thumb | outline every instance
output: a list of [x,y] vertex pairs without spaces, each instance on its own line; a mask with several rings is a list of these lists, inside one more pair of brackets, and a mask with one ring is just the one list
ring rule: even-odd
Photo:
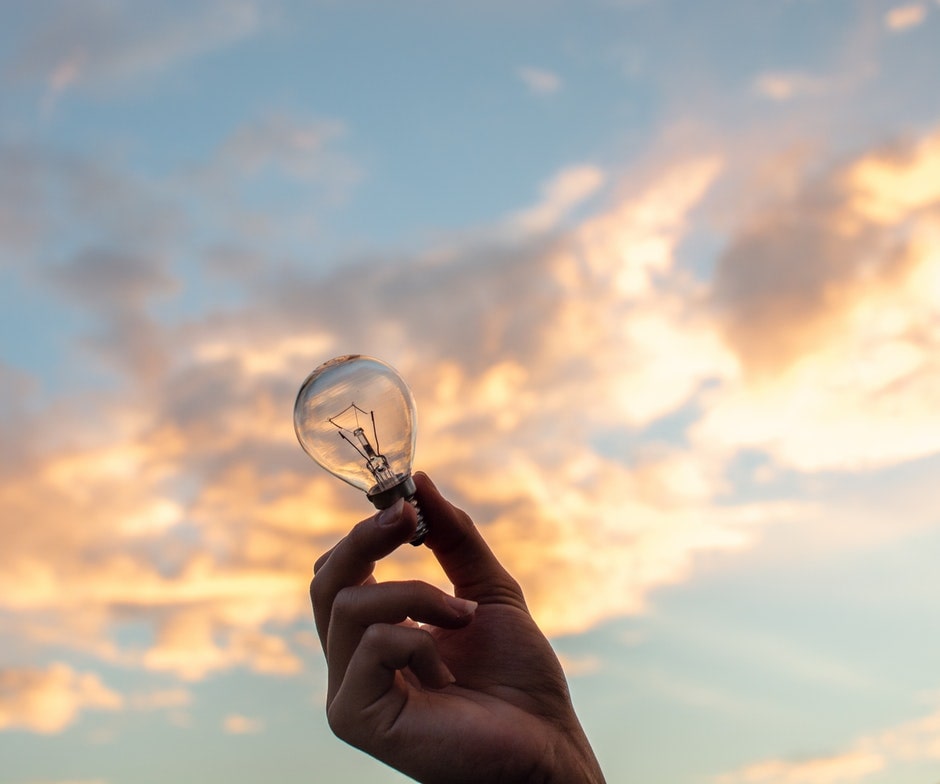
[[469,516],[446,500],[425,473],[417,472],[414,477],[417,490],[416,495],[429,529],[426,545],[431,549],[460,597],[474,600],[482,604],[495,602],[510,603],[527,611],[520,586],[498,561]]

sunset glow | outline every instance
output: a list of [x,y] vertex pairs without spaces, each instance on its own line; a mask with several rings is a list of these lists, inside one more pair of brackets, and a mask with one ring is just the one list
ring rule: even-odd
[[[610,782],[701,784],[931,784],[940,779],[940,568],[940,110],[936,107],[940,2],[564,2],[449,5],[227,1],[69,3],[14,3],[0,32],[0,297],[0,784],[406,780],[333,739],[323,715],[325,670],[306,595],[314,561],[372,509],[364,497],[319,469],[299,448],[290,415],[299,384],[331,356],[361,352],[393,364],[413,389],[419,418],[416,465],[476,520],[559,652],[580,714]],[[426,549],[404,548],[377,568],[380,579],[420,579],[448,587]]]

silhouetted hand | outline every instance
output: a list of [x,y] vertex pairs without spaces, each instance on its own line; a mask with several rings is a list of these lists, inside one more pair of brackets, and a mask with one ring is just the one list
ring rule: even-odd
[[515,784],[521,782],[556,782],[560,784],[598,784],[604,777],[571,704],[563,672],[549,644],[529,614],[519,585],[498,562],[467,515],[446,501],[424,474],[415,475],[419,503],[430,528],[426,542],[455,588],[455,598],[422,581],[377,583],[373,575],[374,563],[410,539],[417,524],[413,507],[401,503],[361,522],[316,564],[311,589],[314,615],[328,665],[327,716],[335,735],[425,784]]

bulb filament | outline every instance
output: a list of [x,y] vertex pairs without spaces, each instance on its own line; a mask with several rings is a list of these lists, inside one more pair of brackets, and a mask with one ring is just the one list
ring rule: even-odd
[[[353,403],[334,417],[327,420],[339,430],[339,435],[353,447],[365,461],[365,465],[375,478],[380,490],[397,483],[401,480],[391,471],[387,458],[379,452],[379,445],[375,421],[374,412],[366,412]],[[375,445],[374,448],[359,421],[359,414],[368,415],[371,420],[373,438]],[[355,419],[355,427],[351,428],[340,424],[337,420],[344,416],[350,411]]]

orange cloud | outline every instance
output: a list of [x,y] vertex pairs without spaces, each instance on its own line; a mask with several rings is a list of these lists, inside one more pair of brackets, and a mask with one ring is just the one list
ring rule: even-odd
[[105,686],[95,674],[76,672],[66,664],[57,663],[44,670],[36,668],[14,668],[0,669],[0,729],[19,728],[47,734],[59,732],[70,724],[85,710],[118,710],[125,704],[120,695]]
[[699,445],[731,450],[746,447],[766,449],[782,462],[806,470],[884,465],[933,453],[940,440],[932,405],[940,382],[940,368],[936,361],[940,332],[935,328],[940,288],[940,255],[936,250],[940,216],[936,209],[937,190],[932,175],[937,166],[940,137],[934,135],[905,154],[867,156],[822,183],[817,183],[793,204],[781,207],[734,244],[722,260],[716,282],[716,299],[727,339],[740,358],[744,374],[728,376],[723,387],[707,397],[706,413],[692,430]]
[[[727,461],[743,448],[763,448],[779,463],[809,469],[890,463],[935,450],[936,335],[932,332],[939,280],[929,182],[916,173],[932,162],[936,143],[927,140],[908,156],[868,156],[812,186],[777,215],[757,218],[732,242],[713,283],[692,274],[678,258],[696,210],[725,169],[720,156],[680,158],[653,176],[623,185],[617,201],[562,233],[506,235],[505,228],[416,259],[343,269],[316,279],[291,270],[262,287],[240,311],[168,329],[149,322],[160,363],[128,362],[119,393],[58,400],[41,418],[23,418],[3,448],[18,459],[0,462],[0,522],[6,545],[0,553],[0,607],[21,619],[23,655],[68,645],[111,663],[198,679],[234,666],[282,676],[299,671],[298,649],[311,645],[292,626],[310,621],[306,588],[314,559],[372,511],[365,499],[323,472],[303,455],[292,432],[290,410],[298,383],[326,354],[358,349],[390,360],[409,379],[419,404],[418,460],[476,519],[502,560],[523,582],[531,608],[550,634],[577,633],[615,616],[643,611],[650,589],[687,578],[698,552],[746,548],[764,524],[800,514],[791,504],[727,502]],[[529,212],[556,219],[599,187],[606,174],[580,168],[561,173]],[[119,307],[123,285],[135,293],[126,307],[145,311],[151,295],[166,288],[167,278],[146,265],[134,279],[114,283],[102,307]],[[380,567],[384,576],[442,580],[426,552],[406,548]],[[134,647],[119,643],[121,623],[142,624],[150,634]],[[689,421],[658,437],[645,432],[677,413]],[[809,253],[795,253],[791,234],[810,235]]]
[[891,9],[885,14],[884,19],[885,24],[888,29],[894,32],[904,31],[922,24],[926,17],[927,13],[927,6],[923,3],[918,2],[897,6]]
[[714,777],[715,784],[838,784],[842,782],[856,782],[873,775],[896,763],[940,759],[940,711],[876,734],[858,739],[848,750],[834,754],[807,759],[790,760],[776,759],[759,762],[730,773]]
[[770,72],[759,75],[755,82],[754,86],[758,94],[775,101],[783,102],[803,95],[819,95],[831,89],[831,84],[822,78],[799,72]]
[[238,714],[231,714],[226,716],[223,722],[223,727],[226,732],[230,734],[254,734],[262,731],[264,726],[260,720],[251,718]]
[[514,216],[510,221],[510,227],[524,233],[549,231],[556,228],[560,220],[566,216],[576,206],[597,192],[605,180],[605,173],[595,166],[587,165],[571,166],[560,172],[544,186],[541,202]]

